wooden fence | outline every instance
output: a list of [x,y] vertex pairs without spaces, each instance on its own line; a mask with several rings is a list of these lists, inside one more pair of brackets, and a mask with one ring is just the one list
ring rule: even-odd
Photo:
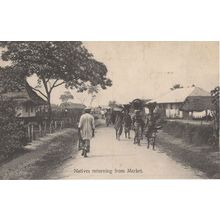
[[50,122],[46,120],[40,121],[35,121],[27,122],[26,125],[26,138],[28,143],[33,142],[31,141],[36,140],[48,134],[52,134],[53,133],[61,130],[65,128],[76,128],[78,120],[75,118],[64,118],[61,120],[53,120]]

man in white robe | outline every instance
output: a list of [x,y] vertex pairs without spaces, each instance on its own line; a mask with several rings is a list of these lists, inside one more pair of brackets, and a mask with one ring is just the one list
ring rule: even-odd
[[78,126],[80,138],[81,139],[83,143],[82,156],[87,157],[87,153],[90,152],[90,141],[94,135],[95,128],[94,117],[90,114],[91,110],[91,108],[87,108],[86,107],[85,112],[80,118],[79,124]]

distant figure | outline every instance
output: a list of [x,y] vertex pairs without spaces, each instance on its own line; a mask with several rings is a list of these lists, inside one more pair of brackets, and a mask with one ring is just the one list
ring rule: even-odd
[[116,138],[118,140],[120,140],[120,137],[122,133],[123,127],[123,115],[122,111],[117,111],[116,115],[115,124]]
[[111,122],[114,126],[116,119],[116,112],[114,110],[111,115]]
[[155,150],[155,144],[158,131],[159,130],[161,129],[164,122],[163,121],[161,118],[160,114],[155,113],[155,114],[148,115],[147,120],[145,124],[145,132],[144,132],[147,139],[148,144],[148,148],[149,148],[151,144],[153,146],[153,150]]
[[139,110],[135,110],[135,114],[133,118],[133,127],[135,132],[134,143],[134,144],[138,144],[140,147],[140,142],[142,138],[143,134],[144,124],[144,122],[140,113],[142,112]]
[[155,150],[155,146],[156,132],[155,125],[153,119],[153,118],[150,114],[147,118],[147,119],[145,127],[145,135],[147,139],[148,145],[147,144],[148,149],[151,143],[153,147],[153,150]]
[[78,127],[79,133],[80,138],[83,144],[82,149],[82,156],[87,157],[87,153],[91,152],[90,151],[90,141],[94,135],[95,128],[94,117],[90,114],[91,110],[91,108],[87,108],[86,107],[85,112],[80,118],[80,119]]
[[124,115],[124,119],[123,122],[124,126],[125,138],[131,139],[130,138],[130,132],[132,124],[132,121],[131,116],[130,116],[128,111],[126,110]]
[[111,123],[111,119],[112,115],[111,113],[111,109],[107,109],[106,113],[105,114],[106,124],[107,128]]
[[101,115],[101,118],[104,119],[105,117],[105,111],[103,110],[100,111]]

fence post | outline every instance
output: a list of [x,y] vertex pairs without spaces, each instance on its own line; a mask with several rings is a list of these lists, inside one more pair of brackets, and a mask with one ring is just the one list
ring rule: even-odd
[[31,142],[31,134],[30,125],[29,122],[27,127],[28,129],[28,141]]
[[49,127],[50,131],[50,135],[52,132],[52,124],[53,122],[51,120]]
[[39,127],[39,136],[42,137],[42,127],[40,122]]
[[34,135],[34,124],[31,124],[31,132],[32,140],[36,139],[35,138]]
[[46,120],[44,123],[44,135],[46,135],[46,128],[47,130],[46,124]]
[[61,121],[60,126],[60,131],[63,127],[63,121]]

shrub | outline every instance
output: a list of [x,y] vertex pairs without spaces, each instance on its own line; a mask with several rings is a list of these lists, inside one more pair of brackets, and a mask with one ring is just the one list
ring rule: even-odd
[[208,144],[208,141],[209,139],[212,135],[212,126],[210,125],[197,125],[188,123],[184,123],[176,121],[168,121],[164,124],[163,129],[164,131],[178,138],[181,138],[185,140],[186,142],[197,145]]
[[25,143],[26,138],[25,137],[25,128],[21,120],[19,120],[16,116],[15,109],[15,105],[16,103],[9,99],[4,98],[0,96],[0,155],[7,156],[7,155],[16,151],[22,147]]

